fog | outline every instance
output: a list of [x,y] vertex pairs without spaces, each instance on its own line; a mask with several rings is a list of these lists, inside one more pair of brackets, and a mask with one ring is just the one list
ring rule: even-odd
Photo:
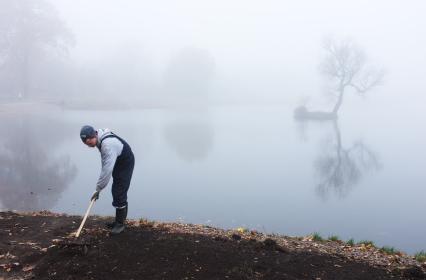
[[324,37],[329,35],[353,39],[364,48],[370,57],[385,67],[387,71],[386,85],[394,89],[393,93],[383,90],[383,95],[375,93],[382,102],[392,102],[406,101],[423,95],[420,89],[425,86],[421,78],[422,69],[426,62],[425,53],[426,40],[424,35],[422,13],[425,4],[420,1],[411,1],[409,5],[403,5],[401,1],[312,1],[262,1],[216,1],[207,3],[196,1],[157,1],[153,3],[134,1],[127,1],[119,6],[113,1],[55,1],[60,14],[76,36],[77,45],[72,51],[72,57],[83,65],[104,60],[118,53],[127,53],[127,49],[133,46],[139,50],[139,55],[147,58],[147,62],[137,66],[146,69],[160,82],[165,68],[173,55],[182,48],[195,47],[209,52],[216,61],[215,82],[215,95],[225,99],[235,98],[241,102],[254,98],[258,101],[270,100],[274,101],[293,102],[304,96],[311,96],[313,100],[319,95],[322,87],[317,68],[321,58],[321,44]]
[[[426,165],[425,128],[426,80],[423,76],[426,65],[426,2],[420,1],[205,1],[21,0],[0,0],[0,125],[3,129],[0,145],[0,206],[5,209],[30,210],[46,209],[81,214],[100,170],[98,154],[83,147],[77,135],[81,125],[91,124],[97,127],[109,127],[124,137],[134,148],[137,161],[132,188],[140,188],[129,196],[130,216],[213,224],[225,227],[247,226],[269,231],[300,235],[318,231],[327,234],[339,234],[346,238],[371,239],[412,252],[426,249],[424,212],[425,176],[421,167]],[[100,214],[110,214],[110,198],[106,191],[94,211]]]
[[[184,49],[204,52],[214,64],[214,70],[210,73],[208,86],[210,102],[260,102],[293,104],[308,99],[314,106],[328,106],[321,95],[324,85],[318,73],[318,66],[322,57],[322,40],[327,36],[351,39],[361,46],[372,60],[386,69],[386,85],[392,92],[383,87],[375,92],[373,99],[392,106],[400,102],[411,103],[418,98],[424,99],[421,89],[425,87],[420,75],[425,62],[424,50],[426,45],[421,12],[425,5],[420,1],[411,1],[409,5],[403,5],[401,1],[323,1],[319,2],[309,1],[288,2],[278,1],[265,1],[260,4],[256,1],[219,1],[204,3],[197,1],[157,1],[153,3],[141,1],[126,1],[119,5],[114,1],[70,1],[61,0],[52,2],[49,11],[55,30],[49,31],[56,41],[67,39],[65,44],[68,55],[61,57],[61,64],[43,61],[44,67],[49,67],[53,80],[58,80],[58,71],[63,72],[61,78],[70,85],[66,88],[55,88],[53,95],[64,95],[64,99],[79,99],[84,97],[101,95],[138,97],[146,101],[158,98],[164,90],[164,77],[170,64]],[[33,74],[33,87],[40,89],[43,77],[36,78]],[[14,10],[7,8],[2,11],[12,18]],[[44,59],[52,59],[52,48],[45,53]],[[11,6],[7,0],[2,0],[4,6]],[[37,60],[33,58],[30,62],[37,64]],[[61,23],[63,28],[56,28]]]

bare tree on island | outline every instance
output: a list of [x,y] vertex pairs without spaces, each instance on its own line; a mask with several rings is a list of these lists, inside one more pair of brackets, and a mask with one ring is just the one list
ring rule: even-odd
[[384,72],[382,69],[378,69],[370,65],[366,56],[363,50],[350,40],[334,40],[329,38],[325,40],[324,44],[325,56],[320,66],[320,71],[330,82],[332,86],[332,92],[336,99],[336,103],[330,112],[311,112],[307,110],[305,106],[298,107],[295,111],[295,117],[298,119],[337,119],[338,112],[343,102],[345,93],[351,91],[359,95],[363,95],[383,82]]

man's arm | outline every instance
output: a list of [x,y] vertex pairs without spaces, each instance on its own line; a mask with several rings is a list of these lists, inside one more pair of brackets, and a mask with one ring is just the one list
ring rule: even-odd
[[100,191],[106,187],[111,177],[115,163],[117,158],[121,153],[123,146],[119,140],[114,138],[109,139],[105,139],[103,143],[101,149],[101,154],[102,168],[96,187],[96,191]]

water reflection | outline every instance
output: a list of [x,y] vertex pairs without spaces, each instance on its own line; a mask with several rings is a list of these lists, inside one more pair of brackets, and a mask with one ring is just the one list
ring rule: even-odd
[[327,198],[330,192],[334,192],[341,198],[345,197],[360,180],[367,171],[371,172],[375,172],[380,169],[380,163],[375,153],[370,149],[361,141],[355,141],[350,147],[346,148],[343,143],[339,127],[337,121],[333,121],[333,136],[327,140],[322,148],[323,154],[317,157],[314,163],[315,168],[318,174],[319,180],[316,191],[321,198]]
[[59,121],[37,116],[24,115],[16,116],[2,116],[0,123],[0,128],[3,132],[0,141],[0,198],[3,208],[23,211],[49,209],[53,207],[60,196],[77,174],[77,168],[71,162],[69,157],[60,155],[55,155],[55,149],[67,136],[67,132],[74,132],[58,122]]
[[212,126],[206,113],[201,112],[195,115],[178,114],[176,119],[165,125],[164,134],[166,141],[173,149],[180,159],[191,162],[192,161],[202,160],[206,158],[213,146],[214,132]]

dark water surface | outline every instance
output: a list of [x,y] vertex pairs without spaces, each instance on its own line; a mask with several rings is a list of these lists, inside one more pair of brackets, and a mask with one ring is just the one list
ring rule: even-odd
[[[241,107],[213,108],[195,111],[187,110],[149,110],[118,112],[100,111],[56,111],[48,113],[2,114],[0,121],[1,136],[0,143],[0,208],[15,210],[39,210],[44,209],[75,214],[84,214],[100,171],[100,156],[98,150],[85,147],[78,137],[80,127],[84,124],[110,128],[129,142],[136,156],[135,172],[129,194],[129,214],[131,218],[146,218],[165,221],[178,221],[207,224],[228,228],[243,227],[289,235],[304,235],[318,231],[324,236],[337,235],[343,239],[372,240],[379,246],[387,245],[412,253],[426,249],[426,191],[425,184],[426,174],[425,129],[419,111],[394,119],[384,112],[373,118],[367,114],[348,113],[337,122],[316,122],[300,123],[293,120],[291,109],[276,107],[259,108]],[[113,215],[109,185],[102,193],[93,210],[97,214]]]

